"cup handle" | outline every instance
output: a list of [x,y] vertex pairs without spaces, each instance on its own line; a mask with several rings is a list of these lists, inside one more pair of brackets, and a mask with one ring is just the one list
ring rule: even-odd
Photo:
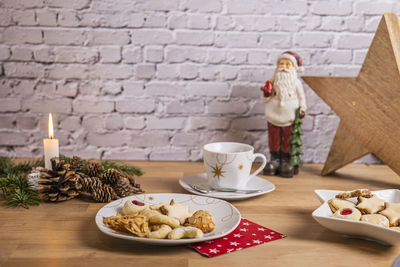
[[254,161],[257,157],[261,157],[263,160],[263,161],[260,167],[255,171],[251,174],[250,175],[250,179],[252,178],[262,171],[266,165],[267,161],[266,157],[262,154],[260,153],[256,153],[254,154],[253,163]]

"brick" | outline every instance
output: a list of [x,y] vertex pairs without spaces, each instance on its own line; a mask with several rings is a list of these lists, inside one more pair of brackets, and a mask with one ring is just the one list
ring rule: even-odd
[[186,101],[182,102],[178,100],[174,100],[166,105],[166,113],[171,114],[190,114],[203,113],[204,111],[204,105],[203,100]]
[[82,120],[82,126],[87,130],[93,132],[100,132],[104,130],[105,123],[103,117],[94,116],[90,115],[91,116],[85,116]]
[[246,62],[248,57],[248,55],[246,51],[238,50],[231,50],[227,52],[226,57],[226,62],[233,65],[242,64]]
[[[304,1],[298,0],[300,1],[291,0],[287,0],[289,1],[285,1],[281,4],[272,4],[272,8],[271,9],[273,14],[298,15],[303,15],[307,13],[307,7],[308,3]],[[267,3],[270,4],[272,3]]]
[[149,158],[151,159],[149,160],[169,161],[183,161],[187,159],[188,157],[188,153],[186,150],[170,149],[163,149],[165,150],[158,149],[157,151],[151,152]]
[[313,14],[322,15],[330,15],[343,16],[350,15],[352,11],[352,5],[351,1],[337,2],[339,1],[333,1],[329,0],[331,1],[318,1],[313,4],[311,11]]
[[252,33],[217,33],[215,37],[215,46],[220,47],[244,48],[250,48],[255,47],[257,46],[258,34]]
[[324,53],[316,53],[314,57],[313,58],[313,62],[314,62],[318,64],[351,64],[352,60],[352,51],[350,50],[329,50]]
[[5,75],[9,77],[30,78],[37,78],[43,76],[43,68],[40,64],[28,63],[19,63],[12,62],[8,63],[4,63],[4,69]]
[[269,59],[269,55],[267,51],[262,50],[260,51],[249,51],[248,56],[248,63],[257,65],[261,64],[263,65],[272,61]]
[[18,10],[13,12],[13,21],[17,24],[15,25],[24,26],[31,26],[36,25],[35,14],[36,13],[32,10],[28,10],[20,11]]
[[263,2],[256,0],[250,0],[246,1],[246,4],[243,4],[243,1],[239,0],[232,0],[228,2],[227,3],[227,13],[230,14],[264,14],[268,8],[269,9],[269,11],[272,6],[269,8],[265,2]]
[[138,63],[142,61],[142,52],[140,47],[138,47],[124,46],[122,52],[123,62],[128,63]]
[[16,132],[2,131],[1,133],[0,131],[0,136],[1,144],[7,146],[11,146],[15,145],[17,146],[22,145],[26,145],[28,141],[29,135],[26,133],[19,131],[20,132]]
[[128,129],[135,129],[139,130],[144,128],[145,124],[144,122],[144,118],[140,117],[133,117],[129,116],[125,121],[125,127]]
[[120,65],[104,64],[99,64],[94,66],[91,73],[91,77],[101,79],[125,79],[129,78],[133,76],[133,70],[132,66],[119,64]]
[[[370,18],[365,21],[365,28],[364,26],[365,31],[371,32],[375,32],[378,26],[381,19],[381,17],[372,17],[374,18]],[[359,30],[361,30],[360,28]]]
[[79,82],[79,95],[82,96],[94,96],[96,97],[100,95],[100,89],[101,89],[103,85],[103,81],[93,80],[90,81],[84,80]]
[[216,64],[224,62],[226,58],[226,51],[219,49],[208,49],[207,52],[206,62]]
[[10,12],[10,10],[3,8],[1,9],[0,10],[0,26],[8,26],[13,24],[12,17],[12,12]]
[[62,82],[57,85],[57,94],[58,94],[69,97],[74,97],[77,95],[78,91],[78,83],[65,81],[66,82]]
[[110,149],[105,152],[103,158],[101,159],[108,160],[148,160],[148,150],[150,149],[131,149],[131,148],[127,150],[127,151],[119,149]]
[[169,145],[169,135],[167,131],[152,131],[148,132],[141,132],[137,134],[132,135],[132,140],[130,141],[130,145],[135,147],[142,147],[147,148],[150,143],[152,147],[157,147]]
[[131,135],[127,132],[123,132],[119,131],[118,132],[108,133],[89,133],[87,137],[87,144],[102,147],[120,147],[124,145],[129,144],[130,136]]
[[152,28],[160,28],[164,27],[167,21],[167,17],[166,14],[156,13],[149,13],[151,14],[146,14],[144,18],[144,22],[143,27]]
[[192,29],[200,29],[198,30],[204,29],[202,30],[210,29],[211,25],[211,20],[209,16],[204,16],[204,14],[194,14],[192,15],[188,15],[187,24],[187,28]]
[[248,109],[248,105],[244,102],[236,101],[230,101],[226,102],[216,101],[214,100],[208,103],[207,104],[207,113],[212,114],[242,114],[246,113]]
[[188,125],[189,123],[189,129],[196,130],[200,129],[215,130],[224,130],[228,128],[230,124],[230,120],[228,118],[216,117],[190,117],[189,120]]
[[230,126],[234,129],[254,130],[267,130],[267,122],[265,118],[266,117],[259,116],[261,117],[257,117],[253,116],[254,117],[247,118],[243,118],[233,119],[232,122],[232,126]]
[[106,46],[104,47],[100,47],[99,50],[101,61],[103,63],[117,63],[121,61],[121,48],[118,46]]
[[338,39],[338,48],[345,49],[358,49],[367,48],[370,46],[373,36],[374,35],[358,34],[343,34],[345,35],[340,35]]
[[32,8],[38,8],[43,7],[44,3],[44,1],[42,0],[2,0],[2,6],[4,7],[8,7],[17,9]]
[[97,100],[82,99],[78,99],[73,102],[73,107],[74,113],[84,113],[82,114],[91,113],[108,113],[113,111],[114,109],[114,103],[113,101],[105,100],[101,100],[95,99]]
[[295,45],[297,45],[301,47],[314,48],[324,48],[331,47],[331,45],[333,41],[333,35],[328,33],[320,33],[314,32],[312,33],[299,33],[295,34],[294,41]]
[[354,11],[356,14],[369,15],[377,15],[381,16],[384,13],[393,12],[391,13],[395,12],[395,3],[397,2],[389,1],[362,1],[360,2],[356,2],[354,5]]
[[144,59],[149,62],[153,62],[158,63],[163,61],[163,48],[159,46],[146,46],[144,50]]
[[52,48],[44,47],[38,47],[40,48],[35,48],[33,49],[33,53],[35,61],[40,62],[54,62],[55,58],[54,52]]
[[179,75],[178,71],[178,68],[176,64],[157,64],[156,68],[156,75],[158,79],[166,80],[179,78],[178,77]]
[[366,55],[368,51],[369,50],[355,50],[354,53],[353,58],[354,56],[354,63],[357,64],[362,64],[364,61]]
[[220,0],[186,0],[181,4],[182,8],[190,12],[202,12],[200,13],[218,12],[222,11],[222,4]]
[[124,81],[122,85],[123,89],[123,95],[128,96],[140,96],[144,94],[144,82],[140,81],[131,81],[127,80],[129,81]]
[[319,28],[320,30],[327,31],[342,31],[346,29],[346,22],[345,18],[339,17],[323,17],[322,20],[321,25]]
[[248,98],[261,99],[261,95],[260,88],[262,85],[263,84],[256,85],[244,84],[240,84],[236,83],[232,85],[232,97],[243,97]]
[[212,44],[214,40],[214,36],[213,32],[207,31],[191,31],[177,30],[175,31],[176,35],[176,42],[177,44],[190,45],[210,45]]
[[138,45],[160,45],[172,43],[173,39],[173,36],[171,31],[162,29],[142,29],[138,30],[133,30],[132,35],[132,40],[133,44]]
[[32,59],[33,53],[31,49],[27,47],[15,46],[11,49],[12,53],[11,60],[20,61],[29,61]]
[[[33,95],[33,90],[35,85],[35,81],[30,80],[26,80],[16,79],[15,80],[11,79],[6,79],[8,80],[0,80],[0,92],[9,92],[17,96],[29,96]],[[4,94],[4,96],[6,95],[8,94]]]
[[219,82],[220,72],[220,67],[216,65],[210,65],[208,66],[203,66],[201,67],[199,75],[200,75],[200,79],[204,81],[213,81],[218,80]]
[[117,95],[122,92],[122,86],[120,82],[108,81],[110,82],[106,82],[103,87],[102,90],[105,94],[113,95]]
[[260,65],[256,68],[251,67],[241,68],[239,71],[238,77],[238,81],[256,82],[261,83],[265,83],[267,79],[269,79],[272,75],[274,73],[275,67],[268,67],[262,68]]
[[184,62],[186,59],[186,55],[187,49],[186,51],[183,47],[171,46],[167,46],[167,47],[165,50],[166,60],[167,62],[176,63]]
[[47,0],[49,7],[62,8],[76,9],[77,10],[88,8],[90,7],[90,0],[71,0],[67,1],[61,0]]
[[123,129],[124,125],[124,121],[122,119],[121,115],[117,114],[114,114],[107,116],[105,120],[105,128],[108,130],[119,130]]
[[186,80],[195,79],[199,74],[199,68],[201,68],[197,65],[191,64],[184,64],[179,66],[179,70],[180,76],[181,77]]
[[218,30],[228,31],[229,30],[234,30],[237,26],[237,21],[235,17],[231,16],[225,16],[221,15],[216,18],[216,24],[215,28]]
[[86,79],[88,76],[88,66],[81,64],[52,64],[46,70],[45,74],[46,78],[59,80],[60,79]]
[[229,94],[229,88],[227,84],[226,83],[212,82],[189,82],[187,86],[187,92],[189,95],[200,96],[228,96]]
[[61,129],[72,132],[75,131],[79,130],[81,127],[81,120],[79,117],[73,116],[68,116],[68,117],[61,121],[60,126]]
[[129,99],[130,98],[126,98],[123,100],[116,101],[116,109],[118,112],[127,113],[152,113],[155,109],[156,108],[155,101],[150,99],[139,99],[135,98]]
[[130,43],[130,36],[128,31],[124,30],[108,30],[103,29],[99,30],[94,30],[89,32],[88,35],[88,39],[89,45],[124,45]]
[[254,104],[250,109],[249,115],[251,116],[252,115],[264,115],[265,113],[265,104],[261,102],[258,102]]
[[[38,25],[43,26],[57,26],[57,16],[56,12],[47,10],[36,10],[36,17]],[[76,26],[74,25],[67,25],[70,26]],[[63,26],[68,26],[66,25],[60,25]]]
[[0,116],[0,129],[11,129],[15,128],[16,122],[14,116],[10,116],[10,114],[6,115],[4,115]]
[[261,34],[261,40],[260,45],[261,47],[272,48],[289,48],[291,45],[291,35],[286,33],[269,33],[265,34]]
[[146,120],[146,125],[147,129],[163,129],[170,130],[183,129],[185,124],[186,118],[172,117],[174,118],[159,118],[151,117]]
[[[81,25],[85,23],[81,21],[85,19],[83,18],[78,18],[78,16],[77,12],[68,10],[60,10],[60,12],[58,12],[57,21],[59,26],[70,27],[76,27]],[[90,26],[92,25],[88,25],[86,26]]]
[[91,48],[81,47],[55,47],[54,49],[55,61],[61,63],[88,63],[92,64],[98,61],[99,57],[98,52]]
[[174,135],[171,141],[171,144],[177,146],[198,146],[198,145],[200,142],[200,135],[195,133],[179,133]]
[[2,98],[4,99],[0,99],[0,112],[12,112],[19,111],[21,108],[21,104],[19,99],[9,98]]
[[221,69],[221,78],[224,80],[235,80],[237,78],[238,74],[238,67],[232,66],[226,66],[222,68]]
[[155,74],[155,64],[143,63],[141,64],[137,64],[134,66],[135,74],[135,78],[140,79],[147,79],[152,78]]
[[179,2],[178,0],[147,0],[138,3],[138,8],[141,10],[146,10],[161,11],[165,11],[178,10]]
[[[243,31],[255,31],[262,32],[274,30],[276,22],[276,19],[273,17],[269,17],[253,15],[247,15],[243,16],[238,16],[233,18],[234,22],[233,21],[234,29],[236,30]],[[291,31],[293,31],[293,27],[296,27],[296,23],[292,23],[294,24],[291,24]],[[285,21],[289,20],[291,18],[285,17]],[[280,23],[279,26],[283,26]]]
[[56,86],[54,82],[51,82],[41,81],[35,85],[35,94],[38,95],[43,95],[47,97],[51,97],[52,98],[57,96],[56,90]]
[[150,82],[145,86],[146,88],[146,92],[148,95],[159,96],[176,96],[181,95],[184,90],[181,86],[175,83],[161,82]]
[[[362,17],[350,17],[346,19],[347,21],[347,26],[348,30],[352,31],[357,32],[362,30],[364,26],[364,18]],[[380,17],[379,18],[380,20]]]
[[3,37],[5,43],[10,44],[20,44],[24,43],[31,44],[38,44],[42,42],[42,31],[39,29],[20,28],[16,27],[9,27],[4,30]]
[[168,28],[173,29],[182,29],[187,27],[187,14],[185,13],[177,13],[171,12],[169,16],[168,17],[167,24]]
[[36,100],[32,100],[32,102],[30,105],[30,112],[35,113],[48,113],[50,112],[64,114],[70,114],[72,110],[72,101],[69,99],[34,99]]
[[78,29],[45,29],[44,31],[43,29],[44,36],[44,40],[46,44],[59,45],[83,45],[86,39],[86,34],[87,34],[84,30]]

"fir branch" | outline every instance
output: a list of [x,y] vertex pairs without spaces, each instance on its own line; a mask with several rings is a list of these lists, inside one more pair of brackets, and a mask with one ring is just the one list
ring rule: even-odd
[[13,162],[10,158],[2,157],[0,157],[0,177],[3,177],[12,174],[16,175],[20,175],[25,174],[32,170],[32,168],[40,166],[44,166],[44,162],[43,159],[39,159],[30,161],[26,161],[21,163],[15,164]]
[[143,175],[143,173],[140,168],[134,166],[124,165],[120,163],[118,163],[114,161],[102,161],[101,163],[103,166],[105,170],[112,169],[118,170],[119,171],[124,174],[134,176],[134,175],[139,176]]
[[9,174],[9,175],[0,179],[0,189],[3,193],[3,197],[4,197],[8,206],[12,206],[16,207],[20,206],[28,209],[30,205],[39,205],[39,198],[38,193],[31,189],[29,184],[27,180],[22,177],[23,176],[13,174]]

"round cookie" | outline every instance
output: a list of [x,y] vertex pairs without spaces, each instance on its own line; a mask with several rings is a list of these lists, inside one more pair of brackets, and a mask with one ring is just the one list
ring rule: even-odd
[[333,198],[328,201],[328,204],[332,212],[336,212],[338,209],[342,208],[351,207],[355,207],[355,204],[353,202],[346,200],[337,198]]
[[129,200],[125,202],[123,207],[122,210],[124,215],[136,216],[137,215],[143,210],[147,208],[148,206],[147,204],[134,200]]
[[363,221],[381,226],[385,227],[389,227],[389,221],[385,216],[378,214],[367,214],[361,216],[361,221]]
[[344,207],[346,208],[341,208],[336,211],[333,215],[334,217],[342,219],[346,219],[350,220],[359,221],[361,217],[361,212],[357,209],[353,207]]

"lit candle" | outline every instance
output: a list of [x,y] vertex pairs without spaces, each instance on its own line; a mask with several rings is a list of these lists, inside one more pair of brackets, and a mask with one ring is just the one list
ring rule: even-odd
[[45,166],[46,169],[52,169],[50,160],[55,157],[59,157],[59,144],[58,139],[54,139],[53,121],[51,113],[49,113],[48,132],[49,130],[49,139],[45,139],[43,140],[44,146]]

